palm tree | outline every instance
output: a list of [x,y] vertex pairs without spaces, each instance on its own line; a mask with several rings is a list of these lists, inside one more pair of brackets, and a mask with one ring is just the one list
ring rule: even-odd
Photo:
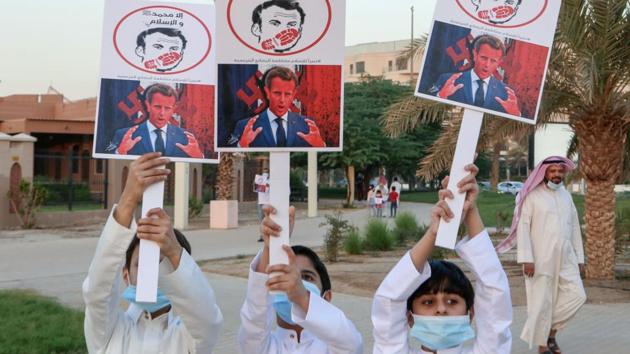
[[218,175],[217,192],[217,200],[231,200],[232,196],[234,177],[234,169],[233,165],[234,161],[234,153],[220,153],[220,159]]
[[[630,123],[630,25],[629,16],[630,8],[626,0],[564,0],[562,6],[549,68],[544,96],[537,126],[557,121],[568,122],[575,135],[575,147],[580,156],[580,171],[586,182],[585,214],[586,234],[587,277],[597,279],[614,279],[615,235],[615,200],[614,185],[621,173]],[[445,129],[427,157],[421,163],[417,174],[428,179],[449,168],[461,120],[461,110],[422,100],[415,97],[410,97],[390,107],[383,119],[385,130],[392,136],[406,132],[425,122],[439,120],[444,122]],[[508,137],[518,138],[533,132],[535,127],[504,119],[486,117],[479,142],[479,148],[488,147]]]

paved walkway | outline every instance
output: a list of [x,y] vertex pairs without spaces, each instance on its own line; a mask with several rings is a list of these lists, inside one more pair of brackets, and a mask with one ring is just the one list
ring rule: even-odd
[[[62,303],[78,308],[83,308],[80,290],[81,283],[84,278],[96,244],[96,238],[61,238],[52,236],[37,238],[0,238],[0,288],[21,288],[34,289],[44,294],[58,298]],[[630,346],[630,304],[586,305],[558,338],[565,353],[625,353]],[[257,226],[251,225],[235,230],[197,230],[185,232],[192,243],[193,255],[197,261],[242,255],[254,254],[261,245],[256,242]],[[238,312],[243,300],[246,287],[246,279],[213,274],[206,274],[216,292],[219,304],[225,316],[225,325],[215,352],[219,354],[237,353],[236,338],[239,322]],[[347,313],[362,333],[367,354],[371,352],[372,341],[370,317],[371,299],[334,293],[333,302]],[[325,218],[319,217],[312,219],[302,219],[297,221],[293,243],[311,246],[321,246],[324,232],[319,225]],[[513,353],[532,353],[518,337],[525,318],[525,307],[514,307]],[[430,205],[403,203],[400,209],[411,211],[425,223]],[[368,220],[365,209],[346,213],[344,217],[361,228]]]

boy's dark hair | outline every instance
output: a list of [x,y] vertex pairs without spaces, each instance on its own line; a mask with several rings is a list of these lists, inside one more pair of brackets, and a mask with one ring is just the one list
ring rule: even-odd
[[417,298],[423,295],[430,294],[436,294],[440,292],[454,294],[461,296],[465,300],[467,312],[474,305],[474,290],[470,281],[459,267],[451,262],[440,260],[433,260],[428,262],[431,269],[431,277],[420,286],[407,300],[407,309],[411,311],[413,302]]
[[324,264],[316,253],[311,249],[307,247],[299,245],[291,247],[296,256],[301,255],[306,257],[310,260],[319,276],[322,284],[321,295],[326,291],[331,289],[331,282],[326,268]]
[[[125,265],[124,267],[128,270],[130,269],[132,256],[135,249],[139,244],[140,239],[138,238],[136,234],[128,247],[126,252]],[[186,238],[178,229],[174,229],[174,233],[178,242],[181,246],[183,248],[191,255],[191,248],[190,244]]]
[[396,187],[394,186],[392,186],[391,189],[392,191],[396,191]]

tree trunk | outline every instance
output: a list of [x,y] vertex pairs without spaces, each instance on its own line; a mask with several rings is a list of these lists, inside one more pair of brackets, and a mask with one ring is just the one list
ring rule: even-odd
[[498,141],[493,144],[492,156],[491,175],[491,192],[497,192],[497,186],[499,182],[500,176],[500,160],[499,162],[500,155],[501,145]]
[[355,179],[355,167],[351,165],[346,167],[347,192],[346,201],[346,205],[348,206],[352,206],[353,204],[354,199]]
[[614,184],[621,172],[619,168],[623,154],[623,149],[625,145],[626,133],[623,123],[623,117],[616,119],[593,116],[581,119],[573,123],[578,140],[578,149],[580,156],[580,170],[586,181],[585,210],[584,220],[586,225],[586,240],[585,244],[587,260],[587,277],[593,279],[614,279],[615,249],[615,201]]
[[234,158],[233,153],[221,153],[218,175],[217,191],[217,200],[230,200],[234,197],[232,195],[234,178],[233,171],[233,164]]

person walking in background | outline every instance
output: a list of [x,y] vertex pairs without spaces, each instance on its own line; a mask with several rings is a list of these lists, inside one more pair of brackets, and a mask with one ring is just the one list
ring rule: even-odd
[[384,215],[382,215],[384,200],[382,192],[378,189],[375,193],[375,201],[376,217],[381,217]]
[[368,187],[367,199],[369,208],[369,216],[371,217],[376,216],[375,199],[375,190],[373,184]]
[[390,217],[396,217],[399,199],[399,195],[396,189],[396,188],[397,187],[392,185],[391,190],[389,194],[388,199],[390,203]]

